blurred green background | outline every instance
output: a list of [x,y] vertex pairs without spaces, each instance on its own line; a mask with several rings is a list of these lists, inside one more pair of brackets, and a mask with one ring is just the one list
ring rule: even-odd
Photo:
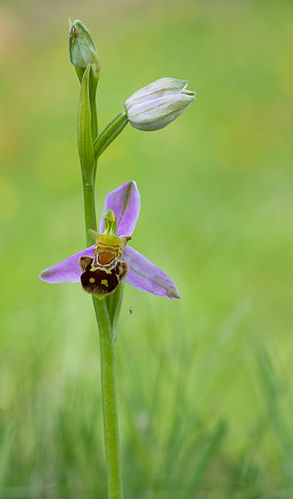
[[37,279],[40,271],[85,247],[82,190],[76,142],[76,118],[79,84],[67,53],[67,15],[84,20],[94,38],[103,64],[98,98],[101,127],[123,108],[123,101],[138,88],[162,76],[190,79],[190,88],[198,91],[198,99],[179,119],[160,132],[144,133],[128,127],[100,159],[97,187],[97,212],[101,214],[105,193],[131,178],[136,180],[142,196],[141,214],[133,239],[133,246],[166,271],[177,283],[183,299],[179,302],[169,301],[126,287],[117,346],[121,446],[126,499],[261,498],[293,498],[292,297],[292,206],[293,5],[291,1],[114,1],[2,1],[0,7],[0,136],[1,306],[0,327],[0,498],[106,498],[100,391],[98,333],[90,300],[78,285],[49,285]]

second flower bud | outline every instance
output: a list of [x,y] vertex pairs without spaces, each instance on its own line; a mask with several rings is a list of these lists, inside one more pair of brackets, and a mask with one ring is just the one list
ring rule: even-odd
[[163,128],[179,116],[195,99],[196,92],[187,90],[188,81],[172,78],[161,78],[139,90],[126,100],[125,107],[130,124],[134,127],[141,130],[148,131],[158,130]]

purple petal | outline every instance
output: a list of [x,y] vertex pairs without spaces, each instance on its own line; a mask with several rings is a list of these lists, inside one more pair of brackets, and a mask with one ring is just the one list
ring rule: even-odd
[[157,295],[173,299],[180,299],[179,291],[174,281],[167,276],[164,272],[147,259],[139,252],[128,246],[123,252],[123,257],[121,258],[129,264],[129,270],[125,280],[125,282],[138,289]]
[[94,256],[94,245],[80,252],[75,254],[51,267],[48,268],[41,272],[40,277],[43,280],[50,283],[67,283],[78,282],[80,279],[81,272],[79,264],[79,260],[80,256]]
[[[140,212],[140,195],[135,181],[128,181],[109,193],[105,199],[105,208],[103,214],[109,209],[112,209],[115,213],[117,221],[117,232],[119,236],[124,235],[132,235]],[[100,226],[100,232],[102,233],[104,229],[104,221],[102,216]]]

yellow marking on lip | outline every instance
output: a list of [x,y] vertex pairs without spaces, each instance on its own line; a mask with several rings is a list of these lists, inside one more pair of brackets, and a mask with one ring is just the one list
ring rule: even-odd
[[95,278],[91,277],[90,276],[89,281],[90,283],[94,283],[95,282]]
[[107,274],[111,274],[110,275],[112,274],[113,267],[112,267],[109,269],[102,267],[104,272]]
[[107,287],[109,287],[108,280],[107,279],[103,279],[102,281],[101,279],[101,284]]

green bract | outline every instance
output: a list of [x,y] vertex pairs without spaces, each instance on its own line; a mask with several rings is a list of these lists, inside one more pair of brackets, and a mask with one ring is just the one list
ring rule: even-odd
[[86,183],[92,183],[94,178],[96,163],[94,154],[92,132],[93,114],[90,99],[90,75],[91,67],[89,64],[83,74],[81,83],[80,100],[79,102],[77,128],[78,147],[83,178]]

